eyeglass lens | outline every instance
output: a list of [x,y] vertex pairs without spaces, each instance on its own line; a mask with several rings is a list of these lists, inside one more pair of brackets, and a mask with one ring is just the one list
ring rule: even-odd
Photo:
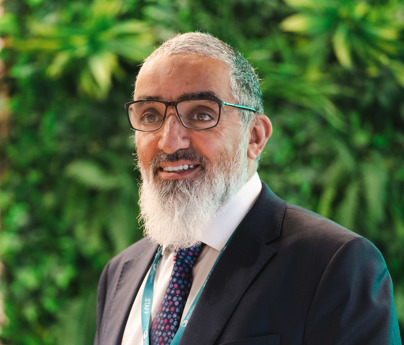
[[[185,127],[192,129],[206,129],[216,126],[218,122],[220,113],[220,106],[216,101],[208,100],[188,100],[184,101],[178,102],[177,109],[181,121]],[[155,130],[161,127],[163,122],[166,109],[166,105],[162,102],[154,101],[139,101],[131,104],[128,108],[128,114],[133,128],[140,130],[147,131]]]

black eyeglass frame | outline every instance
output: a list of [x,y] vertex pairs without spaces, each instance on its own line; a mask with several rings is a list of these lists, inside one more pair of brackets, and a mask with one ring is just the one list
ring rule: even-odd
[[[213,128],[217,126],[220,120],[222,106],[229,106],[245,110],[252,111],[255,113],[259,112],[253,108],[226,102],[219,99],[208,99],[210,101],[216,102],[219,107],[219,112],[217,121],[215,125],[205,128],[194,128],[186,126],[183,121],[178,111],[177,105],[182,102],[190,101],[207,100],[207,99],[188,99],[177,101],[167,101],[153,100],[141,99],[143,100],[138,100],[125,103],[124,106],[126,110],[128,120],[131,128],[137,131],[148,132],[152,132],[160,129],[163,125],[165,121],[168,107],[170,106],[174,106],[177,116],[184,127],[188,129],[197,130],[205,130]],[[146,102],[149,101],[153,102],[165,104],[165,110],[163,118],[159,127],[155,129],[149,130],[143,130],[135,128],[132,124],[130,118],[129,109],[130,105],[135,103]]]

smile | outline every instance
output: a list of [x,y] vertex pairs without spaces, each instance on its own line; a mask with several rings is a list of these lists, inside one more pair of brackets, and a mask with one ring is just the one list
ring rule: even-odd
[[180,165],[180,166],[173,167],[175,166],[169,166],[162,168],[163,171],[172,172],[178,172],[185,171],[191,169],[193,169],[197,166],[195,165]]

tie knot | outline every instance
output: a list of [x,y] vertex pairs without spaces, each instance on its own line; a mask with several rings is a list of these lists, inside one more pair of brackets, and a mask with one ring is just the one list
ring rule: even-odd
[[204,245],[202,242],[191,247],[176,250],[174,254],[174,260],[176,265],[181,266],[186,266],[192,269],[199,257]]

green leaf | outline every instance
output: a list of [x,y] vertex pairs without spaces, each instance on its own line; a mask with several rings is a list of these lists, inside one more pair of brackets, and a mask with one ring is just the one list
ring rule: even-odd
[[404,86],[404,64],[398,61],[390,61],[389,63],[389,67],[390,67],[393,74],[396,79],[400,84],[403,88]]
[[66,168],[66,175],[72,178],[84,186],[91,188],[103,190],[113,189],[121,186],[118,178],[112,175],[107,174],[101,167],[94,162],[86,160],[77,160],[69,164]]
[[285,3],[292,7],[309,8],[315,8],[317,7],[319,2],[321,2],[321,0],[317,1],[309,0],[285,0]]
[[5,12],[7,13],[2,13],[0,16],[0,35],[15,35],[18,33],[19,29],[17,18],[14,14]]
[[115,55],[106,51],[105,51],[100,54],[91,56],[88,61],[90,72],[93,78],[96,82],[98,84],[99,92],[104,95],[109,90],[111,83],[112,72],[117,66],[117,59]]
[[342,22],[338,27],[333,38],[333,44],[335,53],[341,65],[347,68],[352,68],[352,61],[350,47],[348,40],[349,35],[348,28]]
[[151,29],[143,22],[135,20],[129,20],[119,23],[118,23],[110,28],[107,33],[108,36],[112,37],[120,35],[132,35],[147,32]]
[[94,339],[96,319],[94,311],[96,307],[96,290],[95,288],[90,291],[85,291],[78,297],[69,301],[65,304],[65,308],[58,315],[58,323],[52,328],[52,332],[57,340],[57,344],[62,345],[86,345],[92,343]]
[[331,184],[327,186],[326,187],[322,194],[320,198],[318,209],[318,213],[327,218],[331,216],[332,214],[332,206],[334,201],[337,194],[337,189],[335,185]]
[[340,190],[340,193],[344,191],[345,193],[343,198],[338,208],[337,215],[337,221],[344,226],[351,229],[356,229],[355,222],[355,218],[359,211],[359,195],[360,185],[359,181],[355,180],[350,183],[347,181],[343,181],[344,190]]
[[383,162],[380,158],[371,163],[364,163],[361,167],[361,171],[363,178],[364,188],[366,200],[367,208],[367,212],[370,218],[370,222],[374,224],[379,224],[379,222],[383,220],[384,216],[385,192],[386,190],[387,174],[384,168]]
[[298,32],[307,32],[310,25],[310,18],[307,16],[303,14],[295,14],[290,16],[283,20],[280,24],[281,29],[285,31]]

